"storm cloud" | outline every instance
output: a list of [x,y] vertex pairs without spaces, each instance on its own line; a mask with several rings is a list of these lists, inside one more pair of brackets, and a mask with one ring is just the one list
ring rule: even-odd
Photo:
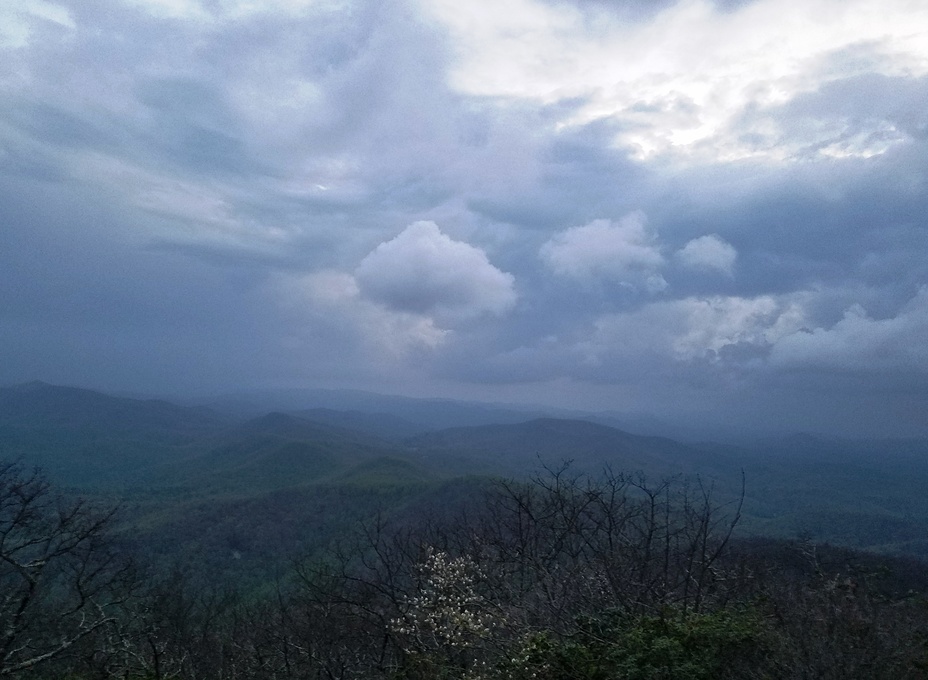
[[928,433],[928,301],[928,8],[902,0],[575,2],[571,0],[409,0],[329,2],[325,0],[7,0],[0,11],[0,383],[42,380],[145,393],[212,392],[254,386],[346,386],[404,393],[517,401],[753,427],[872,434]]

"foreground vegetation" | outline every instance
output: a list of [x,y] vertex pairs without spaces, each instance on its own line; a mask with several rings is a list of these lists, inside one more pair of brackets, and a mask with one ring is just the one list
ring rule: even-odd
[[702,678],[924,678],[928,672],[928,577],[922,564],[797,543],[733,540],[741,509],[738,501],[717,505],[709,489],[682,480],[652,483],[639,476],[615,473],[586,477],[558,467],[527,481],[496,482],[444,513],[372,515],[320,552],[294,561],[261,588],[246,591],[201,578],[195,568],[155,568],[130,552],[114,528],[114,515],[84,502],[62,499],[41,476],[7,464],[0,469],[0,674],[24,678],[224,679],[253,678],[509,678],[513,679]]

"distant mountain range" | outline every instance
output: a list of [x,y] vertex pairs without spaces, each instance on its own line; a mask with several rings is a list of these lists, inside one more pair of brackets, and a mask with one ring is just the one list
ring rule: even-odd
[[205,434],[220,427],[229,420],[206,408],[183,407],[161,400],[141,400],[116,397],[92,390],[51,385],[40,381],[35,381],[0,389],[0,426],[11,425],[22,427],[59,427],[67,429],[92,429],[104,432],[144,432],[150,435],[162,434],[168,436]]
[[205,400],[214,409],[244,416],[258,415],[271,410],[294,412],[323,411],[372,415],[389,416],[412,426],[418,431],[496,423],[514,423],[547,414],[552,411],[535,407],[520,408],[508,406],[446,399],[394,396],[354,390],[302,389],[257,390]]
[[[0,389],[0,458],[42,467],[55,482],[77,492],[123,499],[137,533],[170,552],[174,537],[216,536],[244,525],[293,545],[330,536],[338,524],[379,504],[398,512],[403,508],[447,508],[474,491],[475,478],[522,477],[570,461],[572,473],[599,474],[605,467],[658,479],[683,474],[705,489],[712,487],[720,503],[738,496],[743,472],[747,484],[743,530],[781,536],[806,535],[858,547],[928,556],[928,440],[847,441],[808,436],[770,439],[745,447],[708,443],[685,443],[668,438],[632,434],[602,423],[464,402],[394,398],[363,393],[301,392],[285,413],[276,399],[263,410],[255,400],[248,409],[231,409],[228,404],[182,406],[161,400],[130,399],[77,388],[30,383]],[[249,533],[266,555],[273,553],[274,540],[260,541]],[[255,528],[260,516],[276,523],[274,527]]]

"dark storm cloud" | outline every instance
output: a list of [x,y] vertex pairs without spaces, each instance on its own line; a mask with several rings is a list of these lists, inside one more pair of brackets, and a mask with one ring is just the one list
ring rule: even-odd
[[863,142],[877,142],[896,139],[901,135],[923,140],[928,132],[928,112],[925,107],[928,97],[928,77],[889,76],[875,73],[867,73],[826,83],[816,91],[800,95],[778,109],[775,114],[786,128],[814,122],[825,122],[841,129],[836,141],[850,140],[860,135],[864,136]]
[[[521,122],[523,130],[537,130],[548,138],[534,150],[540,165],[533,182],[519,192],[511,192],[505,184],[499,192],[491,185],[469,200],[469,207],[491,219],[521,226],[533,230],[549,232],[573,221],[588,222],[601,217],[626,214],[640,207],[648,192],[647,184],[652,175],[647,168],[633,162],[611,144],[617,129],[610,121],[597,121],[554,134],[554,122],[544,118],[525,117]],[[577,105],[574,101],[562,114]]]
[[261,172],[261,166],[250,158],[245,145],[234,133],[238,127],[236,117],[220,89],[197,81],[161,78],[141,82],[137,89],[137,101],[146,107],[148,122],[144,134],[156,148],[160,156],[172,163],[197,173],[221,175],[225,173],[248,174]]
[[[833,398],[824,429],[839,429],[871,405],[899,414],[927,398],[916,383],[928,374],[923,345],[928,278],[927,79],[919,46],[883,19],[902,16],[894,4],[872,17],[863,5],[832,7],[837,28],[814,39],[777,22],[785,15],[806,16],[810,9],[792,1],[623,3],[508,1],[489,8],[442,2],[200,2],[196,0],[42,3],[17,0],[0,36],[4,68],[0,78],[0,334],[4,382],[36,378],[139,390],[205,389],[260,384],[445,387],[478,396],[681,413],[715,408],[792,427],[814,422],[812,405]],[[791,59],[772,60],[769,46],[783,43]],[[868,380],[881,389],[881,401],[865,393]]]

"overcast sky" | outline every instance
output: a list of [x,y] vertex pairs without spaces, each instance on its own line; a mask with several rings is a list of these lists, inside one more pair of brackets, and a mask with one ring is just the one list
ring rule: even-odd
[[2,0],[0,21],[0,384],[31,380],[151,393],[209,392],[245,387],[348,387],[395,393],[516,401],[787,429],[889,434],[928,433],[928,2],[913,0]]

